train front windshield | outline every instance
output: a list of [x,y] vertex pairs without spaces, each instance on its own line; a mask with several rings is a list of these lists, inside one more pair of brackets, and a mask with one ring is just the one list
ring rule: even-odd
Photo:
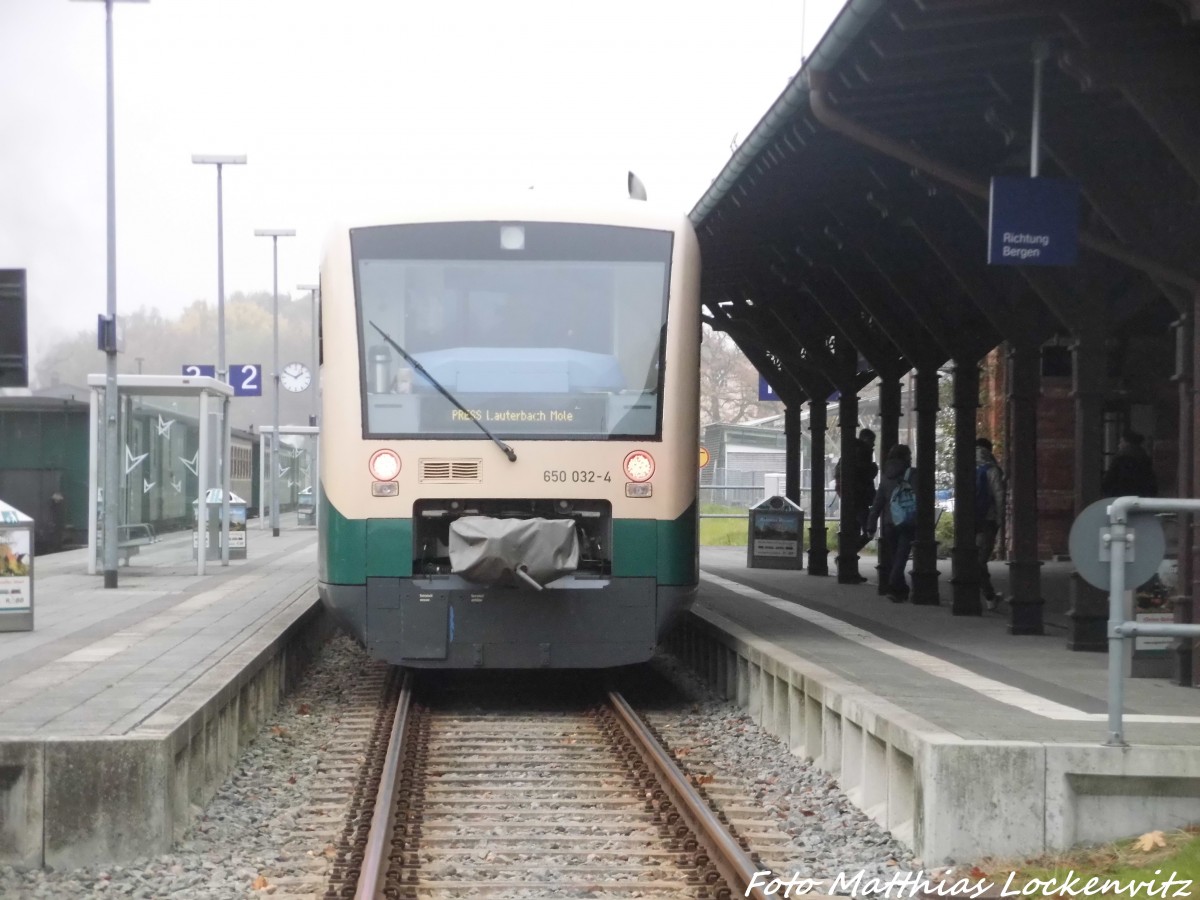
[[[671,232],[623,227],[556,223],[463,222],[372,227],[350,230],[360,334],[364,437],[482,437],[471,416],[500,436],[552,439],[658,438],[661,434],[665,331],[672,245]],[[396,348],[401,348],[467,409],[464,413],[442,395]]]

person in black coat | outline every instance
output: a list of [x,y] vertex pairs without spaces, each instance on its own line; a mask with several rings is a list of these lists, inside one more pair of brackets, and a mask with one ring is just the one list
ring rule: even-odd
[[856,550],[866,545],[871,539],[866,527],[869,519],[869,514],[876,491],[875,480],[880,468],[874,461],[875,434],[871,429],[863,428],[858,434],[855,445],[855,481],[853,485],[844,484],[842,473],[843,463],[840,459],[835,468],[835,489],[842,502],[849,505],[854,512],[856,526],[858,533],[855,537],[857,541]]
[[1140,434],[1128,429],[1123,435],[1116,454],[1102,480],[1102,490],[1106,497],[1134,496],[1141,497],[1155,497],[1157,493],[1157,482],[1152,467],[1150,457],[1144,447],[1144,437]]

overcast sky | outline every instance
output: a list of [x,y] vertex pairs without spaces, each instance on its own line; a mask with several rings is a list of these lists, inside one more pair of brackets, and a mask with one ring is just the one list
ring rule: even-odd
[[[213,167],[190,164],[192,153],[247,154],[249,165],[225,168],[225,292],[271,290],[271,240],[252,236],[255,228],[295,228],[298,236],[280,241],[280,294],[317,280],[321,249],[331,224],[361,208],[430,191],[529,187],[624,196],[626,170],[638,172],[652,198],[688,212],[729,157],[733,139],[744,139],[827,28],[843,0],[742,0],[738,3],[673,0],[609,0],[602,4],[525,0],[416,3],[382,0],[154,0],[114,4],[118,311],[154,306],[171,315],[194,299],[216,299],[216,176]],[[32,345],[35,355],[66,334],[90,328],[106,306],[104,2],[0,0],[0,268],[28,268]]]

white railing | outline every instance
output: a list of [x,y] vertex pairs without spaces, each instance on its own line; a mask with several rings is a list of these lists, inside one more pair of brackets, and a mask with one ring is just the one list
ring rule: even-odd
[[1109,613],[1108,632],[1109,649],[1108,668],[1108,746],[1126,747],[1123,731],[1124,676],[1125,640],[1142,636],[1200,637],[1200,624],[1160,623],[1143,623],[1127,620],[1124,606],[1126,550],[1133,544],[1133,533],[1129,521],[1130,515],[1141,513],[1200,513],[1200,500],[1139,498],[1126,496],[1115,499],[1108,507],[1109,530],[1100,536],[1110,551]]

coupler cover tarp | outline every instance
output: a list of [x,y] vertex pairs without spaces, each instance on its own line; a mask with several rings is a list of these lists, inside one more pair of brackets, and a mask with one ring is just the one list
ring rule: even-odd
[[556,520],[539,518],[523,519],[505,519],[482,516],[465,516],[451,522],[449,532],[449,551],[452,571],[470,581],[484,584],[519,583],[525,579],[516,576],[519,569],[541,586],[578,569],[580,553],[574,522],[568,519]]

